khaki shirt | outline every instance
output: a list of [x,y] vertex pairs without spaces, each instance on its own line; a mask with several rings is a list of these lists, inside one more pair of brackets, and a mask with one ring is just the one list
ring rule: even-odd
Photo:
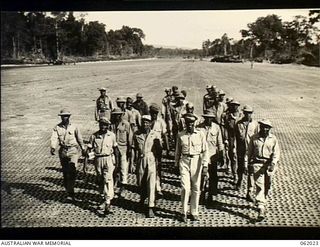
[[119,126],[115,126],[114,124],[111,126],[112,130],[116,136],[116,140],[119,146],[131,146],[132,144],[132,139],[133,133],[132,135],[132,130],[128,121],[122,119],[118,125]]
[[177,165],[181,156],[182,155],[198,155],[202,154],[203,162],[206,166],[208,163],[208,147],[205,135],[202,131],[198,129],[194,129],[194,133],[188,133],[184,130],[178,133],[177,140],[176,148],[175,159]]
[[113,154],[113,148],[117,146],[116,137],[114,133],[108,130],[105,134],[101,134],[100,131],[95,132],[90,138],[89,141],[90,145],[91,144],[96,156],[108,156]]
[[205,96],[204,94],[203,101],[203,112],[204,112],[210,108],[212,108],[215,100],[214,100],[213,96],[212,96],[208,94],[206,94]]
[[96,101],[95,115],[95,119],[98,120],[99,120],[99,113],[101,108],[104,107],[105,107],[105,111],[109,111],[108,112],[112,111],[114,107],[113,104],[113,103],[110,97],[106,95],[105,97],[99,96],[99,97]]
[[166,124],[162,117],[158,116],[156,120],[153,123],[152,121],[151,127],[152,125],[152,130],[154,130],[156,132],[160,133],[160,136],[165,135],[167,131]]
[[134,135],[133,139],[134,141],[134,146],[136,150],[137,150],[139,154],[144,154],[145,156],[149,155],[156,156],[159,150],[161,150],[159,135],[156,131],[152,130],[148,134],[144,133],[140,130],[138,130]]
[[244,155],[248,148],[248,147],[251,137],[259,132],[259,126],[257,121],[253,120],[249,122],[247,122],[242,118],[241,120],[236,123],[235,130],[236,138],[237,150],[240,154]]
[[197,126],[205,134],[208,147],[208,153],[209,157],[210,157],[216,154],[220,151],[224,150],[224,146],[223,143],[221,130],[219,125],[213,122],[211,126],[205,126],[205,124],[203,123]]
[[132,127],[137,127],[138,129],[141,125],[141,116],[138,110],[137,110],[132,107],[132,109],[130,110],[126,108],[125,112],[122,118],[124,120],[128,121]]
[[60,123],[54,127],[52,132],[51,139],[51,148],[52,148],[56,149],[57,145],[60,145],[60,147],[70,148],[71,147],[78,147],[78,145],[83,149],[84,149],[84,145],[81,133],[77,126],[73,124],[69,123],[70,124],[66,127],[61,123]]
[[212,108],[214,113],[216,116],[216,122],[221,125],[224,125],[224,121],[223,117],[225,112],[227,108],[226,104],[222,102],[218,102],[214,104]]
[[275,165],[279,161],[280,155],[280,151],[278,141],[276,137],[273,134],[269,133],[269,134],[266,138],[260,137],[259,133],[254,135],[253,135],[249,143],[246,161],[250,163],[254,162],[258,159],[266,159],[270,160],[270,163],[274,163]]

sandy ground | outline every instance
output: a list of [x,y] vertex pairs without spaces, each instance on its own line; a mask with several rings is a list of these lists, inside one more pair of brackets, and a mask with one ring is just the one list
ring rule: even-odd
[[[258,64],[251,70],[249,64],[225,64],[202,61],[166,60],[143,61],[108,63],[89,63],[73,65],[1,69],[1,224],[5,227],[33,226],[184,226],[173,217],[180,209],[180,191],[179,180],[167,170],[163,173],[166,178],[164,185],[164,197],[158,200],[158,213],[155,219],[145,219],[143,214],[135,208],[139,198],[134,182],[135,178],[131,175],[132,186],[128,188],[125,198],[116,200],[114,207],[114,214],[104,218],[97,213],[95,204],[98,197],[94,183],[84,184],[80,171],[76,187],[82,202],[76,205],[67,205],[62,203],[64,195],[59,161],[57,156],[51,156],[49,152],[49,140],[52,128],[59,120],[57,114],[61,108],[68,107],[72,112],[72,121],[80,126],[85,139],[98,128],[94,120],[94,110],[95,100],[99,95],[98,87],[108,87],[109,95],[114,99],[119,96],[133,96],[140,91],[148,103],[154,102],[159,103],[164,95],[164,87],[175,85],[188,91],[187,99],[195,104],[197,114],[201,114],[202,99],[207,84],[213,84],[225,91],[227,95],[237,99],[242,105],[248,104],[254,107],[256,119],[269,118],[275,126],[273,132],[279,139],[282,155],[276,175],[272,195],[268,205],[267,219],[262,222],[255,222],[256,212],[251,204],[245,201],[245,186],[240,193],[235,193],[230,187],[229,177],[221,178],[218,207],[207,209],[201,205],[200,222],[189,222],[185,225],[198,226],[320,226],[320,165],[320,113],[318,103],[320,96],[320,68],[309,68],[305,66]],[[173,165],[168,161],[165,166]]]

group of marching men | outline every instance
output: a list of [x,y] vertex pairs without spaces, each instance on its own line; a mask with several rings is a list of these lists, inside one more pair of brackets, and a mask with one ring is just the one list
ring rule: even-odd
[[199,202],[202,195],[206,200],[207,205],[213,203],[218,193],[218,167],[224,167],[227,174],[231,172],[236,191],[240,190],[244,175],[247,175],[247,200],[256,204],[259,212],[258,218],[263,219],[266,213],[266,201],[270,194],[271,182],[280,154],[279,145],[276,137],[270,133],[272,126],[271,122],[266,119],[257,122],[252,118],[253,108],[247,105],[240,110],[240,103],[232,98],[224,99],[225,93],[214,86],[207,85],[207,93],[203,98],[203,113],[200,117],[194,113],[194,105],[186,100],[187,92],[183,90],[179,91],[178,87],[165,88],[166,95],[163,99],[160,107],[157,103],[146,104],[141,93],[136,94],[136,101],[129,97],[118,97],[115,104],[106,93],[106,88],[100,88],[100,96],[96,101],[95,118],[99,123],[99,130],[91,135],[88,144],[84,145],[79,128],[70,122],[71,112],[65,109],[60,111],[61,122],[54,127],[51,138],[51,154],[54,155],[59,144],[59,154],[67,196],[66,201],[71,202],[76,200],[74,189],[76,177],[76,169],[80,148],[83,156],[93,160],[96,172],[99,189],[103,202],[101,206],[105,216],[111,212],[111,202],[117,189],[117,195],[121,196],[128,181],[129,172],[136,174],[137,184],[140,189],[140,203],[143,208],[147,199],[146,216],[151,218],[155,216],[155,207],[156,195],[162,195],[161,186],[161,161],[164,154],[168,156],[173,147],[175,154],[175,167],[179,172],[181,184],[181,192],[182,210],[178,217],[183,222],[187,222],[190,200],[190,218],[194,221],[199,220]]

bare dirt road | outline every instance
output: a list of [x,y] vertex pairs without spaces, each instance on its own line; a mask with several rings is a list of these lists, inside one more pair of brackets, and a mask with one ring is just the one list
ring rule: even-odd
[[[320,111],[318,105],[320,97],[320,68],[309,68],[305,66],[256,64],[254,69],[250,69],[250,64],[223,64],[204,61],[161,60],[129,61],[113,63],[94,63],[60,66],[52,66],[29,68],[13,68],[1,70],[1,223],[3,227],[112,226],[294,226],[320,226]],[[248,104],[254,106],[256,119],[269,118],[275,126],[273,131],[280,141],[282,156],[274,181],[272,195],[268,205],[267,218],[261,222],[255,222],[257,212],[252,205],[245,200],[245,184],[239,194],[231,189],[230,178],[221,174],[219,188],[218,203],[212,208],[200,207],[200,221],[183,224],[176,220],[175,215],[180,209],[180,187],[179,180],[171,171],[172,162],[165,160],[163,175],[164,179],[164,196],[157,201],[157,217],[147,220],[138,207],[139,196],[132,174],[124,197],[114,199],[113,214],[103,218],[97,210],[98,195],[96,186],[93,181],[93,170],[86,185],[80,169],[76,186],[80,201],[75,205],[63,203],[64,192],[59,161],[57,156],[51,156],[49,152],[49,140],[53,126],[60,120],[57,114],[61,108],[68,107],[73,113],[71,120],[80,126],[85,139],[98,128],[94,120],[94,111],[95,99],[99,96],[98,87],[107,87],[113,100],[118,96],[133,96],[140,91],[148,103],[155,102],[160,103],[164,94],[163,89],[167,86],[177,85],[181,89],[186,89],[188,93],[187,99],[195,104],[197,114],[201,114],[202,99],[206,84],[213,84],[244,104]]]

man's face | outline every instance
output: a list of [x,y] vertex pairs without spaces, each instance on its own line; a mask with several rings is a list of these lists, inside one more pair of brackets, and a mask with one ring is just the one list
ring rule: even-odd
[[138,102],[142,101],[142,98],[140,97],[138,97],[136,98]]
[[150,113],[152,120],[156,120],[158,115],[158,112],[150,111]]
[[119,122],[121,119],[122,118],[122,114],[115,114],[114,117],[115,121]]
[[179,98],[178,100],[180,103],[182,105],[184,101],[184,98]]
[[70,115],[64,115],[62,116],[61,117],[61,121],[64,123],[68,123],[70,118]]
[[101,132],[107,132],[107,131],[109,128],[109,124],[103,122],[99,122],[99,128]]
[[213,122],[213,118],[209,117],[205,117],[204,121],[206,126],[210,126],[212,123]]
[[128,109],[131,110],[132,108],[132,102],[131,101],[127,101],[126,104]]
[[248,121],[251,121],[252,119],[252,112],[248,112],[244,111],[244,119]]
[[117,106],[122,109],[124,108],[125,102],[117,102]]
[[192,107],[187,107],[186,110],[187,113],[193,113],[194,112],[194,108]]
[[239,105],[234,105],[234,111],[237,111],[239,107]]
[[150,129],[150,121],[143,119],[142,122],[142,127],[145,131],[146,130]]
[[260,132],[262,136],[262,137],[266,137],[268,136],[271,129],[271,127],[266,125],[260,124]]
[[106,91],[100,91],[101,96],[106,96]]
[[222,102],[224,101],[225,95],[219,95],[219,101]]
[[166,93],[167,96],[171,95],[171,94],[170,90],[167,90]]
[[192,121],[186,121],[186,128],[187,132],[192,133],[194,132],[194,127],[195,123]]

